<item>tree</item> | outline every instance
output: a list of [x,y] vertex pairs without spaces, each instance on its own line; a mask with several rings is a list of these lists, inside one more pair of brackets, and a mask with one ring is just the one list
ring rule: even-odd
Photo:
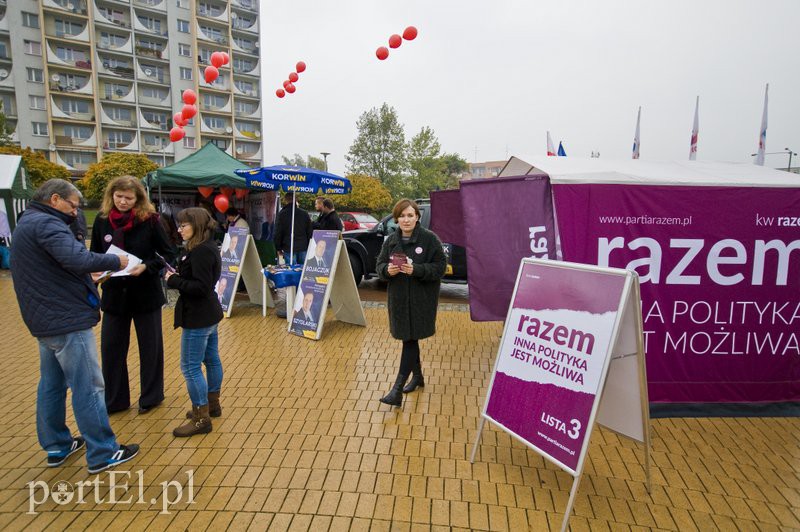
[[445,173],[446,173],[444,186],[441,188],[448,189],[457,188],[461,176],[468,171],[469,166],[466,160],[458,154],[454,153],[449,154],[445,153],[441,158],[445,166]]
[[0,103],[0,146],[10,146],[14,144],[11,138],[13,131],[7,122],[7,118],[3,110],[2,100]]
[[423,127],[419,133],[413,137],[408,146],[409,162],[411,174],[407,181],[407,189],[405,195],[412,198],[428,197],[430,191],[442,188],[445,179],[446,166],[440,155],[441,146],[433,131],[428,127]]
[[293,154],[295,155],[291,158],[282,155],[282,159],[285,165],[300,166],[326,171],[324,160],[310,155],[305,160],[300,154]]
[[30,148],[22,148],[13,145],[0,147],[0,153],[12,155],[20,155],[27,175],[33,187],[37,188],[42,184],[49,179],[56,178],[70,180],[71,174],[66,167],[50,162],[42,153],[34,151]]
[[113,179],[120,176],[129,175],[142,179],[148,172],[158,169],[158,165],[142,154],[111,153],[104,156],[102,160],[89,166],[83,178],[79,183],[87,199],[96,200],[101,199],[108,183]]
[[371,213],[377,213],[384,212],[390,209],[393,204],[392,196],[386,187],[376,178],[364,175],[355,174],[347,176],[352,185],[352,193],[332,198],[335,201],[337,210],[344,211],[350,210],[355,211],[363,211]]
[[363,113],[357,121],[358,134],[346,157],[348,164],[347,173],[374,176],[387,188],[394,197],[399,197],[404,187],[404,179],[408,166],[404,131],[393,108],[385,103],[379,108],[374,108]]

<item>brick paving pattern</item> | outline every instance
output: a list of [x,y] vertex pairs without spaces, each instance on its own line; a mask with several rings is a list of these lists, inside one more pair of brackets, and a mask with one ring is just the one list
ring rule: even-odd
[[[5,412],[0,419],[0,530],[165,530],[558,530],[572,478],[503,433],[487,426],[475,465],[468,461],[501,331],[500,323],[472,323],[461,305],[441,309],[436,337],[421,342],[426,381],[425,390],[408,395],[402,411],[378,403],[395,377],[401,345],[388,334],[386,311],[379,305],[366,305],[366,329],[329,320],[319,343],[286,334],[286,323],[271,314],[262,319],[259,308],[241,304],[220,327],[220,349],[226,375],[222,392],[223,417],[213,419],[213,433],[179,440],[171,435],[190,403],[179,368],[179,330],[172,330],[172,309],[164,309],[166,398],[162,407],[142,416],[133,408],[110,419],[121,442],[141,442],[141,454],[117,470],[130,472],[128,491],[115,497],[132,502],[109,504],[108,473],[89,477],[83,451],[70,458],[61,468],[47,468],[35,434],[35,402],[38,373],[38,350],[19,316],[9,275],[0,276],[0,361],[0,402]],[[653,493],[646,493],[643,447],[606,430],[595,429],[571,522],[571,530],[800,530],[800,420],[793,418],[653,419],[652,424]],[[83,503],[58,505],[51,498],[29,513],[28,481],[77,483],[99,477],[104,485],[84,487]],[[161,513],[162,484],[173,480],[183,485],[183,500]],[[138,396],[138,359],[134,339],[129,356],[133,400]],[[194,502],[187,503],[191,472]],[[76,430],[70,409],[67,423]]]

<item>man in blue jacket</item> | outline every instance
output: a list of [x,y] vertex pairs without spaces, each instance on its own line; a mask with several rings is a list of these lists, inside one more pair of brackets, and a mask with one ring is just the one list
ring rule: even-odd
[[[69,227],[76,216],[81,197],[79,191],[68,181],[52,179],[43,184],[36,192],[31,203],[21,217],[13,234],[11,268],[17,299],[24,322],[39,343],[40,359],[40,378],[37,396],[37,431],[39,442],[47,453],[47,466],[54,467],[64,464],[66,458],[86,445],[89,473],[94,474],[129,460],[138,453],[139,445],[119,445],[110,426],[104,398],[104,383],[98,362],[95,338],[92,328],[99,320],[99,296],[90,273],[124,269],[128,263],[127,255],[98,254],[88,251],[85,244],[76,239]],[[73,410],[81,437],[73,437],[65,422],[67,387],[72,391]]]

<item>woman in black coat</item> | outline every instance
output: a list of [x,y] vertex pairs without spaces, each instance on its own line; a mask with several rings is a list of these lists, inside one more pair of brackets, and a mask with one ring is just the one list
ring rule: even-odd
[[[419,222],[420,214],[418,205],[412,200],[402,199],[394,206],[393,215],[399,229],[387,238],[377,259],[376,267],[379,278],[388,282],[388,306],[390,330],[393,337],[403,342],[399,372],[392,388],[380,401],[391,406],[402,406],[402,395],[424,386],[418,340],[432,336],[435,332],[435,325],[441,279],[446,271],[446,259],[441,241],[434,233],[422,227]],[[406,387],[403,387],[410,374],[414,375]]]
[[[221,258],[214,239],[216,223],[204,208],[187,208],[177,214],[178,229],[185,242],[187,253],[179,259],[177,273],[167,272],[166,279],[169,287],[180,291],[174,314],[174,326],[183,328],[181,339],[181,370],[185,378],[193,409],[187,414],[188,422],[173,430],[173,436],[183,437],[212,432],[211,417],[221,416],[221,407],[219,401],[223,372],[218,346],[218,324],[224,315],[214,287],[221,275]],[[207,381],[203,374],[202,366],[206,369]]]
[[122,176],[111,181],[106,188],[99,215],[93,224],[90,251],[105,253],[112,244],[141,259],[142,263],[131,270],[129,276],[113,277],[103,283],[101,306],[103,313],[101,333],[101,355],[105,390],[106,408],[110,414],[128,409],[131,404],[127,360],[130,338],[131,320],[134,324],[139,347],[140,371],[140,385],[139,414],[144,413],[159,405],[164,399],[164,359],[161,316],[161,309],[165,302],[160,273],[164,266],[163,258],[171,261],[176,253],[165,232],[157,214],[140,181],[133,176]]

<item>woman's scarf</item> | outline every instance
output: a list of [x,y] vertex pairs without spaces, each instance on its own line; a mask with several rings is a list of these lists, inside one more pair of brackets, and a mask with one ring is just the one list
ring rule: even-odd
[[132,229],[136,220],[136,217],[133,209],[123,213],[118,210],[114,206],[109,213],[108,218],[113,230],[112,240],[112,244],[124,250],[124,233]]

